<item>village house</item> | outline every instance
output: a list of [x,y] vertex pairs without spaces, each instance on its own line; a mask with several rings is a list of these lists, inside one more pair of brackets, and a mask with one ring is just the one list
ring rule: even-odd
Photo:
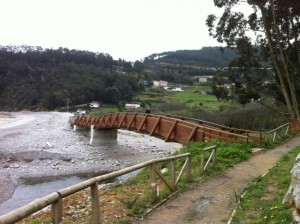
[[97,101],[92,101],[89,105],[90,108],[92,108],[96,109],[100,107],[100,103]]
[[206,83],[215,76],[197,76],[194,78],[198,79],[198,82],[201,83]]
[[168,82],[167,81],[159,80],[160,81],[156,80],[151,81],[153,82],[153,86],[156,87],[164,87],[168,86]]
[[126,103],[125,106],[126,109],[136,109],[141,107],[140,104],[134,103]]

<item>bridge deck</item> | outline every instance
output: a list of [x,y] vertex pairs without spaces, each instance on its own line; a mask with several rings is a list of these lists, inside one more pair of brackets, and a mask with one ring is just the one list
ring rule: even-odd
[[168,142],[169,141],[183,143],[190,141],[209,141],[212,139],[218,139],[229,142],[237,142],[258,145],[262,144],[265,134],[266,133],[232,128],[205,121],[183,117],[167,115],[137,113],[133,113],[114,113],[97,116],[77,116],[69,123],[87,128],[94,124],[94,129],[125,129],[149,134],[152,136],[157,136],[163,138]]

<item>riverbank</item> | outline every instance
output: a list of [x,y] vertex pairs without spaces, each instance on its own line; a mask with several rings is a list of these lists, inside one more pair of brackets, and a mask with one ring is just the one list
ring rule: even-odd
[[13,122],[16,120],[16,116],[15,118],[11,113],[7,112],[0,112],[0,127],[5,125],[6,124]]
[[0,156],[1,168],[0,172],[1,182],[0,188],[1,192],[0,199],[0,204],[11,197],[16,187],[22,184],[30,182],[31,183],[54,180],[66,176],[77,176],[90,177],[120,169],[151,159],[161,157],[179,149],[181,145],[177,143],[166,143],[160,139],[137,133],[124,130],[119,130],[117,140],[113,140],[110,144],[107,140],[105,145],[93,146],[89,146],[89,137],[86,131],[78,132],[74,132],[68,123],[70,113],[46,112],[14,112],[12,113],[5,113],[0,126]]

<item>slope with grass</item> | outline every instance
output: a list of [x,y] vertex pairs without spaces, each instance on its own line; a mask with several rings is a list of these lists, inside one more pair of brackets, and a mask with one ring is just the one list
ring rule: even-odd
[[[183,192],[175,198],[169,201],[146,216],[140,223],[165,223],[219,223],[225,223],[229,220],[239,198],[245,188],[247,187],[248,183],[268,172],[268,170],[275,166],[280,159],[286,154],[291,151],[300,144],[300,137],[299,135],[278,146],[272,150],[265,151],[261,151],[255,154],[248,160],[237,165],[215,178],[205,182],[197,184],[191,189]],[[269,220],[273,217],[267,215],[267,213],[263,213],[263,219]],[[278,209],[278,200],[275,205],[271,205],[270,210]],[[234,223],[243,223],[244,219],[243,217]],[[267,186],[272,188],[272,181]],[[288,217],[287,219],[280,223],[287,223]],[[271,223],[269,222],[253,222],[256,223]],[[283,191],[287,191],[286,187]],[[258,200],[262,200],[261,196]],[[262,208],[258,205],[258,209]],[[247,214],[251,216],[251,212]]]

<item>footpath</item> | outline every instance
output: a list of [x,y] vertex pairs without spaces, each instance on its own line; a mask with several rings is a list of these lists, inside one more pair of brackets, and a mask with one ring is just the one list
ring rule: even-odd
[[148,215],[138,222],[142,224],[184,224],[188,223],[199,224],[216,224],[227,223],[236,205],[236,195],[240,195],[247,186],[249,182],[255,178],[266,174],[282,157],[284,155],[300,144],[300,137],[299,135],[286,141],[272,150],[256,152],[249,160],[241,163],[228,170],[221,175],[204,183],[199,183],[191,189],[182,192],[175,197],[166,202],[152,211]]

